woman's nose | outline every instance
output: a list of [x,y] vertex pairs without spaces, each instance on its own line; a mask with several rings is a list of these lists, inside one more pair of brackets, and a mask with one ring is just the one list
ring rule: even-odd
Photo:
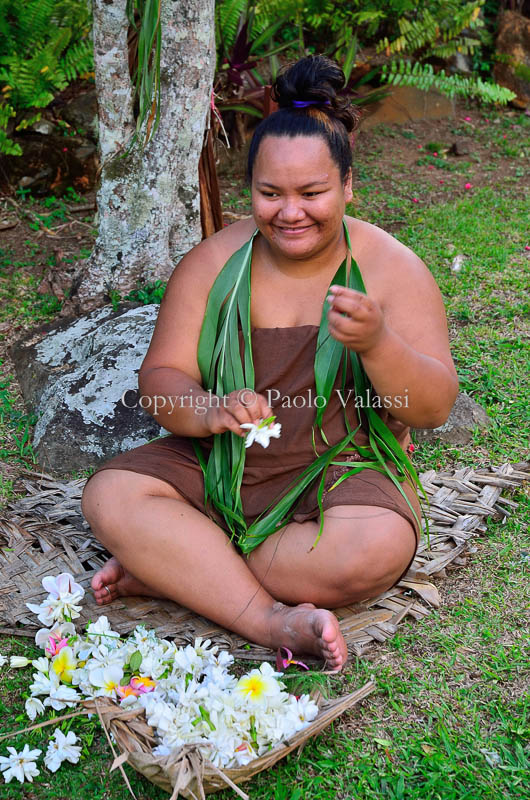
[[280,211],[278,212],[278,216],[282,221],[292,223],[304,219],[305,215],[305,212],[298,198],[290,197],[285,197],[283,200]]

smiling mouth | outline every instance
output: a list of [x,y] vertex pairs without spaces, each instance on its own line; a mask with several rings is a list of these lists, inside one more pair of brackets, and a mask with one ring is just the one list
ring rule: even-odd
[[313,225],[307,225],[305,226],[293,227],[281,226],[277,226],[279,231],[284,234],[288,234],[299,235],[305,231],[309,230]]

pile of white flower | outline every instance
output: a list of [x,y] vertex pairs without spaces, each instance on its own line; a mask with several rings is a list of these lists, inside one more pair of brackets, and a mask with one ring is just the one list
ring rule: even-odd
[[[32,661],[15,657],[11,659],[11,667],[32,665],[36,669],[25,706],[31,721],[50,707],[57,711],[74,707],[84,699],[105,696],[119,702],[122,707],[144,709],[148,723],[153,726],[158,743],[153,752],[158,755],[167,755],[184,744],[196,744],[206,757],[218,767],[235,767],[244,765],[304,728],[317,716],[318,708],[308,695],[297,697],[286,692],[279,673],[266,663],[238,679],[228,671],[234,657],[207,641],[196,639],[194,646],[179,647],[139,625],[126,640],[111,629],[106,615],[88,625],[84,635],[78,634],[72,621],[79,617],[84,590],[68,573],[42,579],[49,596],[39,605],[27,604],[45,627],[36,633],[36,643],[44,649],[44,655]],[[0,757],[0,767],[7,783],[13,777],[23,780],[38,774],[34,763],[41,750],[30,750],[27,744],[20,754],[9,747],[10,757]],[[57,728],[45,758],[45,765],[54,772],[65,758],[73,763],[78,760],[80,748],[75,747],[75,735],[69,731],[67,737]]]

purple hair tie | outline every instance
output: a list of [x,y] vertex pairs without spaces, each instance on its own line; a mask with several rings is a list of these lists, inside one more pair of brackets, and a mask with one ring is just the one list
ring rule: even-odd
[[292,100],[292,104],[294,108],[304,108],[313,105],[317,104],[322,105],[331,105],[330,100],[321,101],[323,100],[309,100],[305,101],[301,100]]

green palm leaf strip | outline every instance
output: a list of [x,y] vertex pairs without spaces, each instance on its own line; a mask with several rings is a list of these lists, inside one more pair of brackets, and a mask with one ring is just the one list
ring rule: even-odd
[[[327,307],[323,307],[315,358],[315,376],[316,394],[326,400],[317,410],[313,432],[313,446],[317,457],[289,486],[283,497],[268,506],[249,527],[246,522],[240,494],[245,460],[244,439],[229,432],[213,436],[213,444],[207,460],[200,439],[191,439],[204,476],[206,509],[214,509],[223,517],[231,537],[246,555],[290,520],[303,493],[318,479],[317,501],[320,513],[319,531],[313,547],[317,544],[324,528],[323,499],[329,466],[351,467],[327,491],[331,491],[346,479],[368,468],[386,475],[401,493],[419,525],[418,517],[401,485],[405,481],[418,488],[426,502],[425,493],[414,468],[395,437],[371,406],[372,388],[358,355],[331,337],[327,323]],[[219,274],[210,291],[198,346],[198,363],[204,388],[219,398],[239,389],[254,389],[254,371],[251,346],[250,293],[252,250],[257,230],[250,240],[231,257]],[[324,415],[340,370],[342,389],[344,394],[348,360],[354,377],[355,407],[360,409],[358,423],[353,430],[345,408],[344,415],[347,434],[340,442],[330,447],[323,429]],[[351,245],[347,225],[343,223],[349,254],[337,270],[331,285],[338,284],[366,293],[361,273],[351,253]],[[329,449],[319,455],[315,443],[315,426]],[[362,426],[370,444],[363,447],[355,442],[355,436]],[[344,454],[356,454],[363,460],[345,461]]]

